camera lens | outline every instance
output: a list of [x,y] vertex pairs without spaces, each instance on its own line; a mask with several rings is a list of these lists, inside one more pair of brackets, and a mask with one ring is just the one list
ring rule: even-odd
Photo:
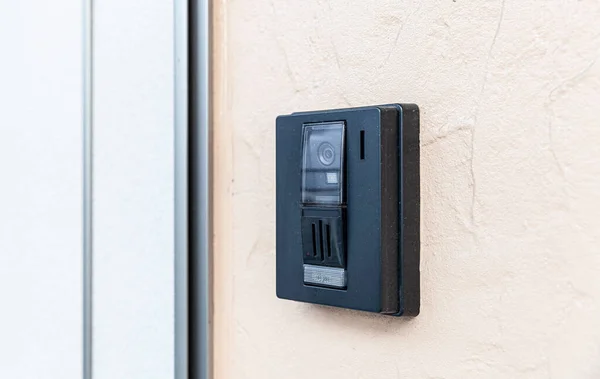
[[335,150],[333,146],[328,142],[323,142],[318,148],[318,152],[317,150],[319,160],[323,165],[328,166],[332,164],[334,162],[335,158]]

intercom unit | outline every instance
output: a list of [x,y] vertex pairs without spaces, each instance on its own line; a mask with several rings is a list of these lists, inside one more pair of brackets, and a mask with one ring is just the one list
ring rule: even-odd
[[419,108],[413,104],[391,104],[358,108],[294,113],[277,117],[276,125],[276,285],[278,298],[336,306],[399,316],[415,316],[419,313],[420,195],[419,170]]

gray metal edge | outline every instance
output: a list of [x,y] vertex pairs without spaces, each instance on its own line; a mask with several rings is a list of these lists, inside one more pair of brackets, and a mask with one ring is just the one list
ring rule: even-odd
[[211,2],[207,0],[197,0],[192,24],[193,41],[197,44],[192,48],[198,55],[193,68],[196,94],[192,95],[196,102],[191,105],[197,124],[191,126],[196,128],[195,139],[192,144],[197,150],[197,160],[195,164],[196,170],[192,172],[193,179],[197,185],[194,204],[196,208],[194,224],[196,229],[192,231],[196,250],[192,252],[196,257],[196,267],[192,268],[196,276],[194,292],[196,296],[193,300],[197,319],[192,321],[196,324],[197,331],[195,338],[193,352],[194,356],[189,358],[196,360],[198,370],[194,379],[208,379],[212,377],[211,362],[211,306],[210,249],[211,243],[210,210],[210,124],[211,120],[210,91],[211,12]]
[[93,290],[93,257],[92,252],[93,234],[93,212],[92,206],[93,194],[93,57],[93,0],[82,0],[82,30],[83,34],[82,45],[82,91],[83,99],[82,104],[83,166],[82,179],[83,183],[82,196],[82,289],[82,379],[92,379],[92,371],[93,345],[92,337],[93,329],[93,304],[92,300]]
[[188,37],[189,29],[188,20],[189,12],[187,0],[175,0],[174,5],[174,167],[174,292],[174,379],[188,379],[189,374],[188,369],[188,336],[189,332],[188,323],[188,192],[188,127],[189,123],[188,114],[188,98],[189,94],[188,77]]

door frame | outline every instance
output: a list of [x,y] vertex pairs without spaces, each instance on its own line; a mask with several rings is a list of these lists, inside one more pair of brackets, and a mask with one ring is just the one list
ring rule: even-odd
[[211,8],[209,0],[175,0],[175,42],[175,74],[174,122],[175,132],[175,379],[209,379],[211,375],[211,228],[211,132]]

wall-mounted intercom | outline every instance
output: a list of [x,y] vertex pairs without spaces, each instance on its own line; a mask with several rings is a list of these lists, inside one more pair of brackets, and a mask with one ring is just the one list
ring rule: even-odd
[[296,113],[277,117],[276,134],[276,197],[277,247],[276,278],[277,296],[281,298],[396,315],[416,316],[419,312],[420,195],[419,170],[419,108],[413,104],[392,104],[357,108]]

